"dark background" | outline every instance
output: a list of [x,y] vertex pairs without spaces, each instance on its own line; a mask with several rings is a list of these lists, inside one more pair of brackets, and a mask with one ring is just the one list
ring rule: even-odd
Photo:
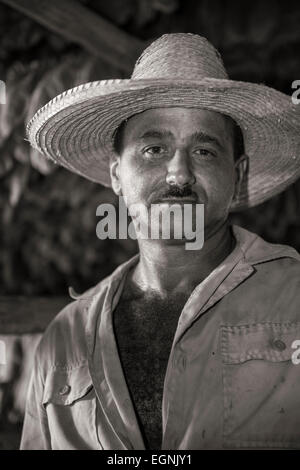
[[[103,58],[104,44],[99,43],[99,53],[93,54],[73,40],[67,39],[63,31],[54,33],[44,25],[0,1],[0,79],[7,83],[7,104],[0,107],[0,296],[15,295],[65,295],[70,285],[79,293],[96,283],[136,252],[137,248],[134,241],[100,240],[96,237],[96,207],[103,202],[117,202],[112,191],[90,182],[51,164],[30,148],[25,138],[25,124],[37,109],[59,93],[80,83],[100,79],[129,77],[124,67]],[[73,5],[80,4],[134,37],[148,42],[167,32],[193,32],[206,36],[220,51],[231,78],[262,83],[292,95],[291,83],[300,78],[300,1],[286,1],[148,0],[92,0],[74,1]],[[299,180],[285,192],[256,208],[234,215],[234,221],[274,242],[290,244],[300,251],[299,224],[300,185]],[[17,448],[24,409],[25,386],[16,385],[12,374],[0,367],[0,448]],[[13,337],[11,349],[16,366],[13,373],[17,375],[28,340],[29,349],[36,340],[22,338],[22,355],[20,351],[20,341]],[[44,1],[45,8],[51,4]]]
[[[96,236],[96,207],[102,202],[117,201],[111,191],[52,165],[31,149],[25,139],[24,125],[39,107],[65,89],[90,80],[127,76],[124,71],[92,55],[81,47],[50,31],[33,20],[0,2],[0,78],[7,84],[7,105],[0,105],[0,204],[1,226],[0,279],[0,294],[51,295],[65,294],[69,285],[80,292],[97,282],[137,250],[133,241],[98,240]],[[300,4],[296,1],[243,1],[189,0],[185,1],[167,0],[122,0],[94,1],[81,2],[98,14],[140,39],[151,40],[165,32],[194,32],[206,36],[221,52],[231,78],[264,83],[292,95],[291,82],[300,78]],[[273,242],[286,243],[300,249],[298,206],[300,202],[300,186],[298,182],[281,195],[262,205],[235,216],[235,221]]]

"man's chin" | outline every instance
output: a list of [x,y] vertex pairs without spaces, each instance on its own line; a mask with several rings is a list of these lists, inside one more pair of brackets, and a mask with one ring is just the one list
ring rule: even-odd
[[149,230],[150,238],[154,240],[157,239],[165,241],[174,244],[181,244],[196,238],[197,228],[199,232],[196,222],[191,225],[193,226],[188,229],[180,222],[177,226],[173,224],[167,229],[161,225],[159,226],[150,226]]

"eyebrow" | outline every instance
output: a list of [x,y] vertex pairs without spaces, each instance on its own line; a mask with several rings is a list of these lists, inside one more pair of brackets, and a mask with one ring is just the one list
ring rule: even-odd
[[138,137],[139,140],[143,140],[151,138],[157,138],[155,139],[164,138],[168,138],[173,137],[173,133],[171,131],[154,129],[151,129],[146,131]]
[[219,149],[219,150],[223,151],[225,150],[223,145],[221,143],[218,138],[215,137],[201,131],[200,131],[193,133],[190,137],[191,141],[194,143],[210,143],[216,145]]
[[[201,131],[198,131],[190,135],[190,139],[193,144],[202,143],[210,143],[215,145],[220,149],[218,150],[224,151],[224,147],[219,140],[219,139],[206,133]],[[167,130],[149,129],[139,136],[138,140],[154,139],[173,138],[174,136],[172,132]]]

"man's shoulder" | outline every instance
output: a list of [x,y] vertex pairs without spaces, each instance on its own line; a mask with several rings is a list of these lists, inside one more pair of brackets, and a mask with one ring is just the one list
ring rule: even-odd
[[235,231],[242,242],[241,247],[243,254],[243,262],[253,267],[253,273],[248,280],[245,286],[246,289],[253,287],[257,294],[271,291],[278,296],[279,292],[284,294],[288,300],[288,298],[300,299],[300,256],[296,249],[290,246],[276,243],[271,243],[258,235],[236,226]]
[[267,242],[264,238],[248,232],[250,235],[245,234],[251,243],[245,244],[246,248],[244,252],[244,262],[252,266],[253,272],[244,287],[252,299],[250,291],[254,293],[254,298],[260,299],[263,298],[270,303],[272,302],[277,303],[280,301],[284,304],[292,306],[298,305],[300,308],[300,256],[296,249],[288,245]]
[[61,310],[57,314],[46,329],[40,341],[36,351],[36,357],[44,369],[56,367],[65,368],[75,367],[77,364],[81,364],[87,360],[86,338],[86,328],[88,320],[89,308],[96,296],[99,306],[103,300],[110,282],[110,276],[107,277],[81,294],[71,295],[73,301],[69,303]]
[[257,278],[259,277],[265,286],[271,284],[278,287],[281,291],[285,290],[292,294],[292,288],[294,288],[293,295],[297,295],[300,300],[300,261],[297,257],[289,256],[280,256],[282,257],[271,258],[258,262],[251,263],[253,266],[257,274]]
[[[274,266],[278,265],[292,266],[296,269],[300,267],[300,255],[296,249],[291,246],[283,244],[269,242],[261,236],[258,235],[238,226],[234,226],[234,232],[235,234],[241,242],[241,247],[244,252],[244,257],[247,262],[253,265],[257,265],[267,263],[273,263],[275,260]],[[283,260],[283,259],[287,260],[283,263],[277,263],[278,260]]]
[[[95,285],[81,294],[76,294],[72,289],[69,292],[74,301],[65,306],[55,317],[49,325],[43,335],[36,351],[36,359],[42,365],[44,369],[56,367],[63,368],[70,368],[87,361],[87,329],[90,319],[93,323],[97,319],[103,305],[109,286],[115,281],[119,282],[125,271],[132,265],[136,263],[138,255],[136,255],[121,264],[110,274]],[[97,307],[96,314],[91,316],[90,313],[93,301]],[[91,328],[95,328],[94,324]]]

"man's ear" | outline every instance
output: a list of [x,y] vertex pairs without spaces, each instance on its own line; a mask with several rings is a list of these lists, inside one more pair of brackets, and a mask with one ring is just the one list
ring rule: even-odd
[[234,193],[233,200],[237,198],[240,193],[243,186],[243,185],[247,179],[247,175],[249,166],[249,159],[247,155],[246,154],[242,154],[235,163],[235,188]]
[[116,195],[121,195],[122,193],[119,171],[120,157],[117,156],[110,160],[110,175],[112,184],[112,188]]

